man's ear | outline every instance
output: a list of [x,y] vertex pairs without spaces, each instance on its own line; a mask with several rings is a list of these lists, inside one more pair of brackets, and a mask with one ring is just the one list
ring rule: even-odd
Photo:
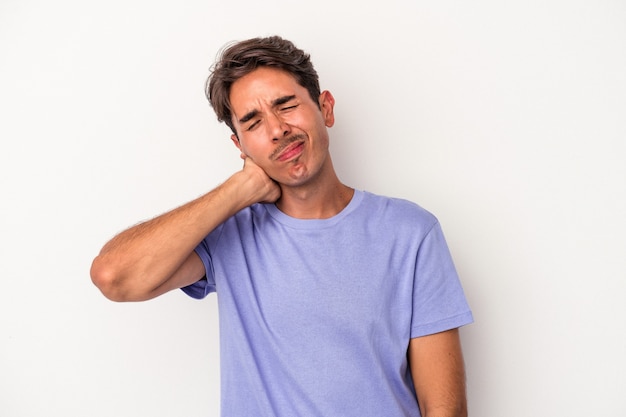
[[232,133],[231,138],[232,141],[239,150],[242,151],[241,146],[239,139],[236,135],[237,134],[233,134]]
[[325,90],[320,94],[319,101],[320,106],[323,118],[327,127],[332,127],[335,121],[334,116],[334,109],[335,99],[329,91]]

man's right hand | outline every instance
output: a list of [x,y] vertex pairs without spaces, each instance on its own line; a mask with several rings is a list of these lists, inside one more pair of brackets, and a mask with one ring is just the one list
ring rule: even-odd
[[264,203],[274,203],[281,197],[281,189],[277,182],[268,176],[266,172],[249,157],[242,153],[241,157],[244,161],[244,165],[239,174],[245,178],[244,184],[247,186],[246,190],[250,193],[251,199],[251,204],[259,202]]

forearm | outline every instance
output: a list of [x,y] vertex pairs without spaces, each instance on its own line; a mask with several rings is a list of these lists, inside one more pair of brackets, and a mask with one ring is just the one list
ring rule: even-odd
[[108,298],[120,301],[143,300],[151,297],[152,292],[162,285],[178,271],[201,240],[226,219],[253,202],[249,194],[244,193],[245,188],[242,176],[236,174],[219,187],[195,200],[160,216],[130,228],[115,237],[105,245],[92,264],[91,275],[94,282]]

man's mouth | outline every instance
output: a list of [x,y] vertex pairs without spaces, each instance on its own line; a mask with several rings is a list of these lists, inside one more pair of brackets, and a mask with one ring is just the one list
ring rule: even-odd
[[272,158],[282,162],[289,160],[295,157],[301,153],[304,147],[304,137],[301,135],[296,135],[289,140],[283,145],[276,150]]
[[283,162],[293,158],[298,155],[302,152],[304,146],[304,142],[298,141],[289,146],[285,149],[278,155],[277,160]]

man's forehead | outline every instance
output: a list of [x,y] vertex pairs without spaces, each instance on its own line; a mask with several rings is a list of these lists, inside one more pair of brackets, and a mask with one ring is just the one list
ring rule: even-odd
[[250,111],[260,106],[271,105],[279,105],[285,102],[286,98],[292,99],[297,98],[307,93],[305,89],[297,83],[294,77],[283,71],[273,70],[270,72],[258,69],[236,81],[231,87],[230,94],[230,100],[233,111],[237,113]]
[[299,85],[295,77],[285,71],[267,67],[260,67],[235,81],[230,88],[230,95],[232,100],[237,96],[248,96],[261,98],[267,100],[272,100],[278,96],[285,95],[294,94],[294,90],[298,89]]

